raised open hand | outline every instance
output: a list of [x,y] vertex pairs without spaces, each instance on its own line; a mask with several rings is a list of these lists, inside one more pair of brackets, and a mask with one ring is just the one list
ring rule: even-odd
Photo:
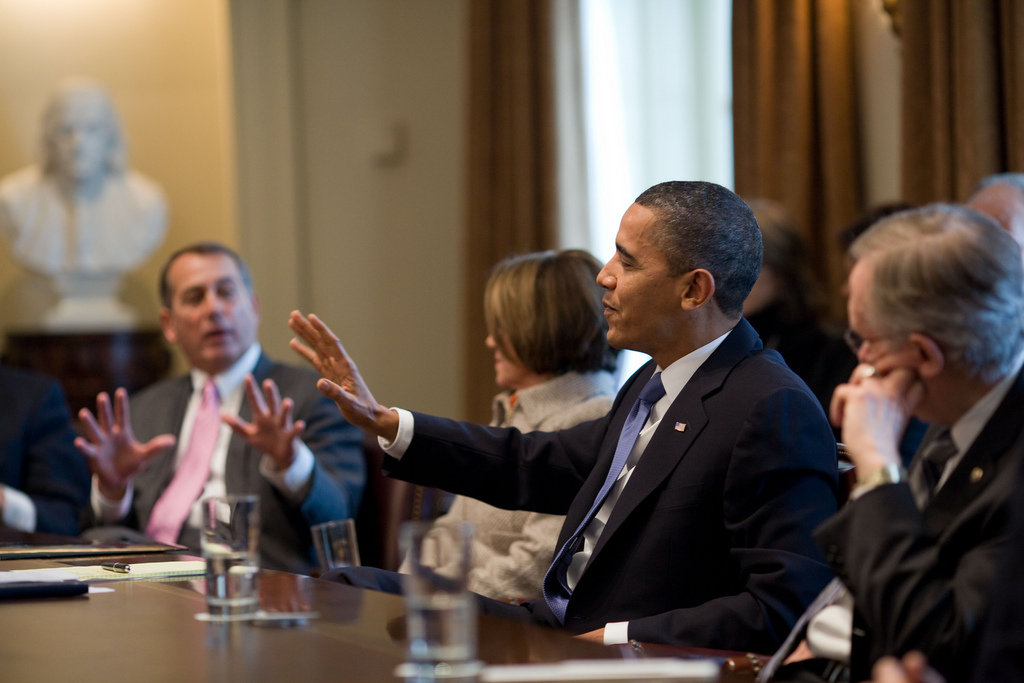
[[97,396],[97,418],[86,408],[78,412],[85,429],[85,437],[75,438],[75,445],[86,457],[91,470],[97,477],[101,493],[110,500],[119,500],[124,496],[128,483],[153,456],[175,445],[177,439],[171,434],[158,435],[144,444],[138,442],[131,429],[127,391],[123,387],[115,391],[113,403],[105,391]]
[[393,440],[397,434],[398,417],[395,412],[381,405],[375,400],[337,336],[314,313],[307,316],[298,311],[292,311],[289,320],[289,326],[306,344],[292,338],[290,346],[312,364],[324,378],[317,383],[318,389],[336,403],[347,421],[356,426],[378,436]]
[[305,428],[305,423],[301,420],[293,422],[293,401],[289,398],[282,399],[275,383],[271,379],[264,380],[261,394],[254,378],[251,374],[245,377],[245,387],[247,399],[252,410],[252,422],[247,422],[234,415],[222,415],[221,419],[237,434],[253,448],[270,456],[278,470],[287,469],[293,462],[296,451],[296,441]]

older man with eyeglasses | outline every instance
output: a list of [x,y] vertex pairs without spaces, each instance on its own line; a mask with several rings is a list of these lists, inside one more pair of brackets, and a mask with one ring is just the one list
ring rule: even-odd
[[[849,672],[851,680],[864,680],[877,659],[920,649],[946,677],[962,680],[973,657],[978,622],[985,615],[997,556],[1006,542],[1006,518],[1018,463],[1024,455],[1024,375],[1024,289],[1021,263],[1013,240],[988,217],[962,207],[935,205],[889,217],[861,236],[850,249],[856,262],[849,276],[849,329],[844,337],[860,360],[849,382],[837,388],[830,412],[856,465],[858,483],[848,504],[815,535],[837,576],[761,674],[761,680],[838,680]],[[907,472],[901,463],[896,445],[911,413],[933,424]]]

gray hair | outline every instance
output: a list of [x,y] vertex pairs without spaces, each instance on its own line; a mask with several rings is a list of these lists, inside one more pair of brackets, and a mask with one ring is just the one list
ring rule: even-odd
[[971,197],[975,196],[982,190],[994,185],[1005,185],[1013,187],[1024,195],[1024,173],[1006,172],[989,175],[982,178],[972,192]]
[[936,204],[896,214],[879,222],[851,244],[850,254],[855,260],[870,258],[873,268],[871,294],[872,324],[888,336],[904,338],[914,331],[932,337],[949,360],[982,381],[995,381],[1011,373],[1024,347],[1024,275],[1014,240],[990,218],[968,208],[944,204]]
[[755,217],[749,206],[733,192],[717,184],[699,181],[669,181],[653,186],[636,198],[635,203],[651,210],[656,218],[652,240],[659,251],[666,257],[672,275],[677,276],[699,268],[708,269],[715,281],[714,298],[723,314],[739,317],[745,300],[758,277],[763,257],[762,237]]
[[107,90],[97,83],[86,79],[76,78],[63,81],[52,94],[46,105],[43,116],[43,129],[41,149],[41,160],[44,173],[51,174],[59,171],[57,166],[59,157],[55,149],[56,139],[64,109],[72,100],[91,98],[99,104],[102,115],[102,123],[107,142],[107,147],[105,169],[107,174],[118,175],[125,170],[127,162],[127,149],[122,133],[121,124],[111,97]]

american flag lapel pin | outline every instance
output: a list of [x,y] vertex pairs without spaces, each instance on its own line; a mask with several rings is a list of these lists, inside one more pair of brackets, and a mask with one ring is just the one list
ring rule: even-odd
[[676,422],[674,428],[675,430],[679,432],[683,432],[686,430],[687,424],[682,422]]

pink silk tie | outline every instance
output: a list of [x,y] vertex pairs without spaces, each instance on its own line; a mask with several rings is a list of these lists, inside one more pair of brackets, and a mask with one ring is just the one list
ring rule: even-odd
[[183,524],[189,513],[192,505],[199,497],[209,476],[211,458],[217,442],[221,427],[219,395],[211,378],[204,384],[201,402],[195,417],[188,448],[179,464],[174,477],[155,505],[146,529],[147,535],[161,543],[175,544]]

